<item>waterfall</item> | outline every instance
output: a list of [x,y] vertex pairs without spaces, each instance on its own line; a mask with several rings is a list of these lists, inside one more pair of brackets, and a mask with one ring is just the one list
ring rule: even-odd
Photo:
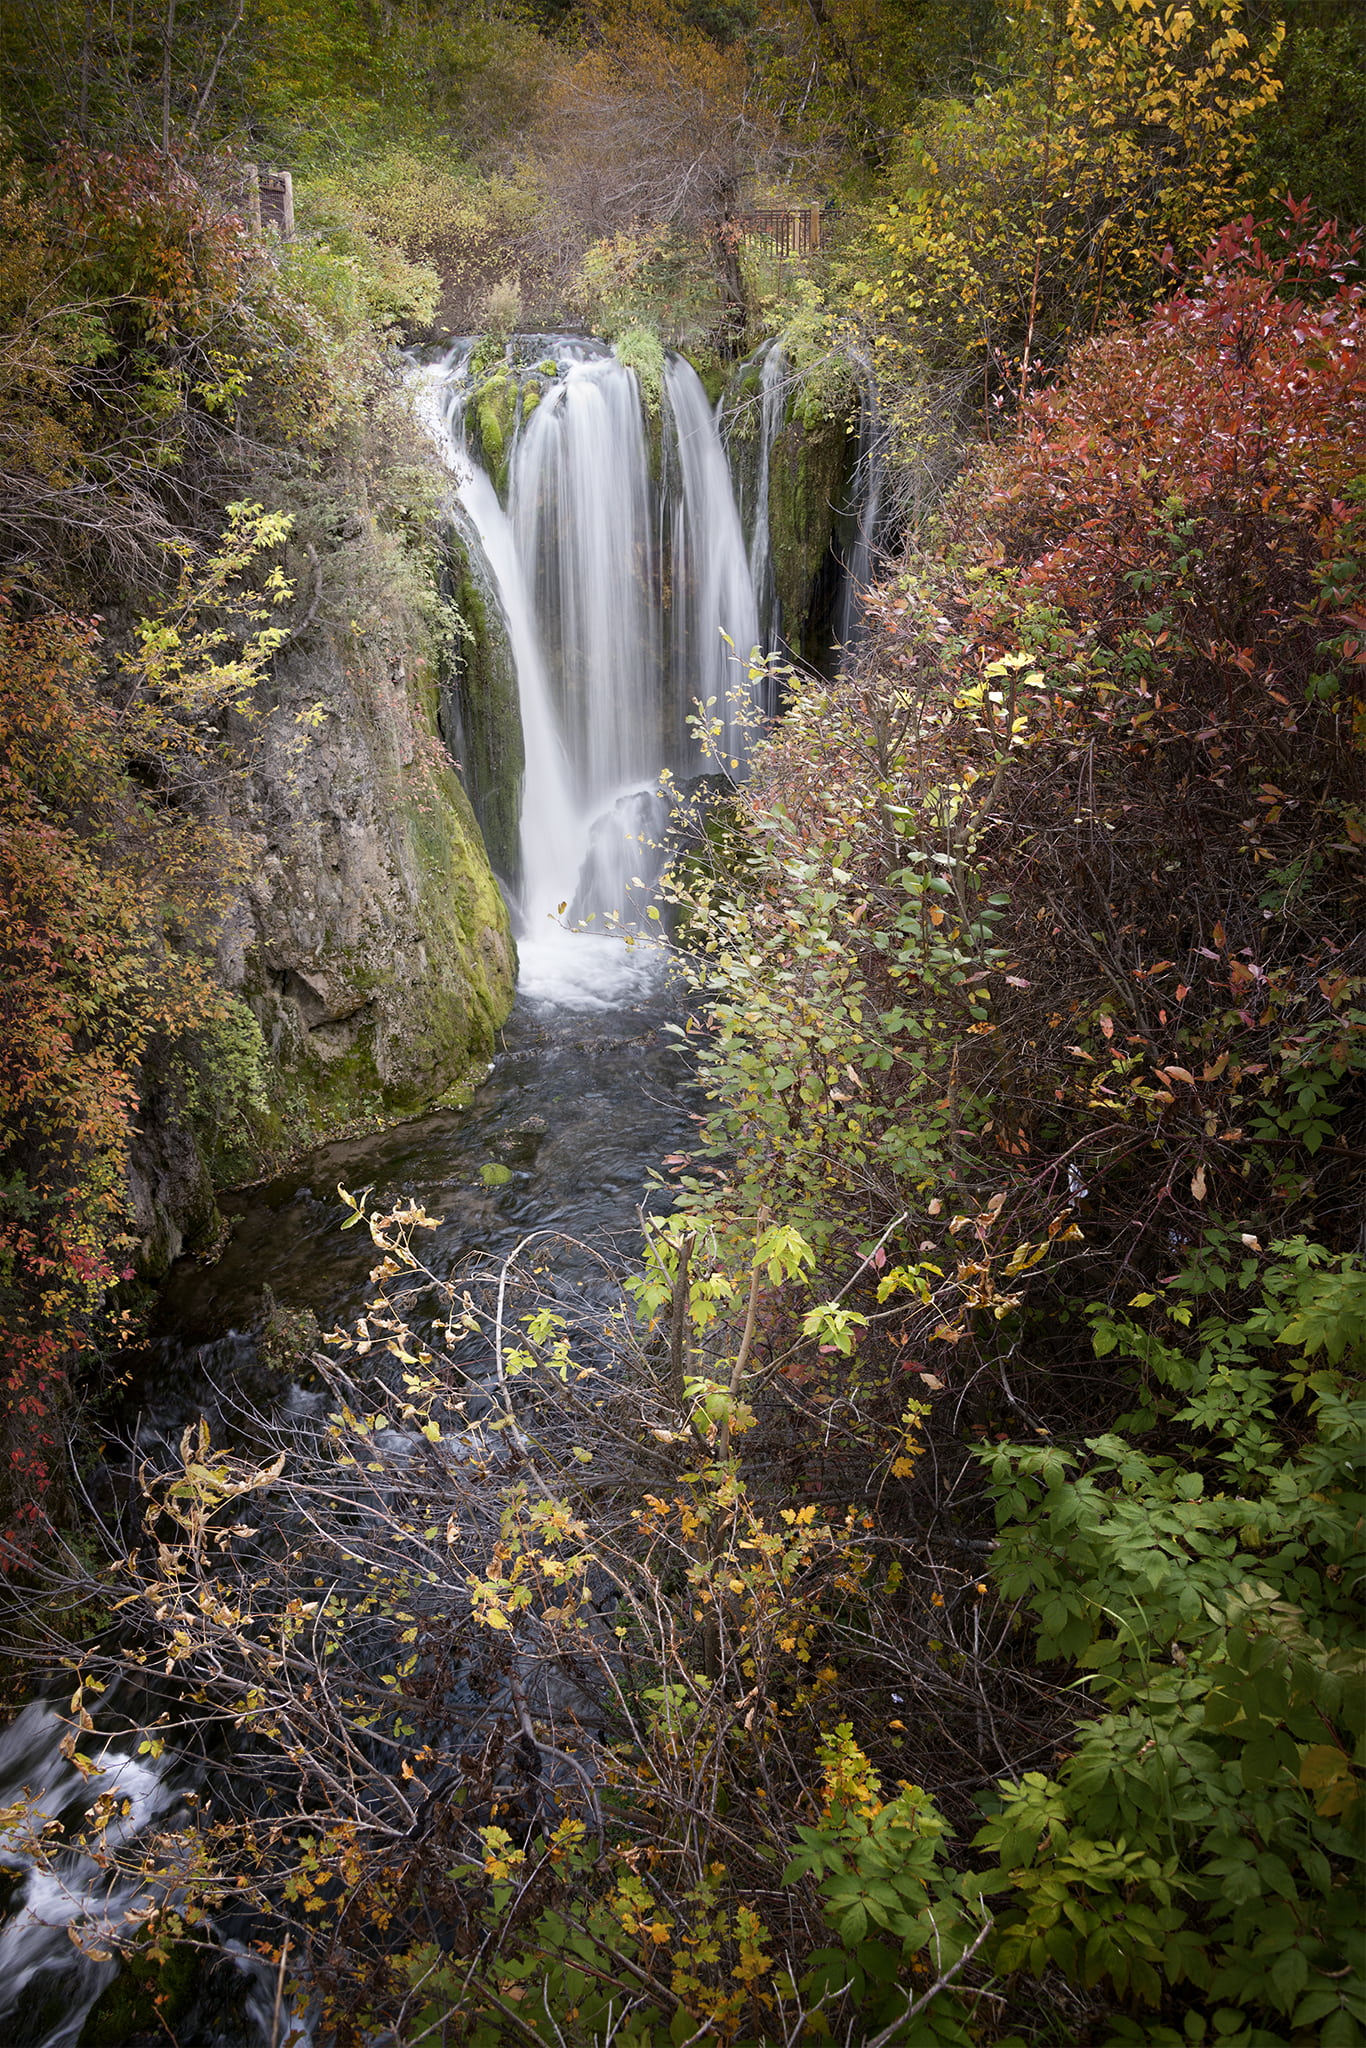
[[673,507],[672,560],[674,591],[674,698],[688,709],[699,702],[718,731],[716,745],[706,751],[724,768],[736,773],[747,750],[751,712],[747,658],[759,641],[758,618],[748,558],[728,464],[711,407],[697,373],[683,358],[674,356],[667,362],[665,384],[682,487]]
[[[660,777],[683,778],[720,767],[737,773],[749,741],[748,659],[760,636],[747,549],[715,417],[697,373],[679,356],[666,360],[659,418],[648,418],[635,374],[602,343],[543,337],[521,343],[543,359],[494,374],[520,380],[505,460],[507,509],[478,457],[479,437],[466,418],[477,382],[465,347],[436,372],[438,405],[459,501],[477,538],[503,615],[517,673],[525,751],[521,817],[520,955],[523,991],[573,1003],[616,1002],[652,968],[647,899],[663,865],[670,812]],[[698,700],[710,704],[718,732],[709,746],[689,735],[688,718]]]
[[556,678],[556,694],[580,809],[595,813],[629,786],[656,776],[662,763],[661,706],[651,686],[658,668],[660,626],[648,456],[636,378],[608,354],[570,362],[562,382],[544,398],[517,440],[511,467],[511,514],[519,559],[535,596],[535,611],[546,660]]

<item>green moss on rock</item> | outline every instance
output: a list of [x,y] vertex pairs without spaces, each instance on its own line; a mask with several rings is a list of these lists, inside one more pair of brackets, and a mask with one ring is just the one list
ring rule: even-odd
[[728,380],[732,372],[732,366],[713,349],[691,349],[682,351],[698,375],[713,407],[718,403],[726,389]]
[[856,457],[856,443],[845,420],[818,412],[813,419],[796,412],[776,437],[769,459],[769,528],[775,585],[787,640],[803,658],[821,667],[828,658],[833,627],[832,605],[839,572],[832,548]]
[[270,1166],[311,1145],[386,1125],[429,1108],[468,1100],[488,1067],[496,1031],[511,1004],[516,961],[504,902],[492,875],[469,801],[450,767],[435,772],[422,791],[396,797],[391,818],[411,888],[405,950],[421,964],[421,974],[398,980],[380,960],[391,951],[393,934],[378,925],[355,945],[323,956],[336,1014],[309,1021],[308,988],[298,991],[286,980],[259,988],[255,999],[275,1044],[276,1062],[267,1112],[256,1120],[257,1158]]
[[525,758],[515,663],[498,603],[480,581],[476,562],[457,535],[450,536],[449,571],[455,605],[465,630],[447,661],[445,724],[495,872],[513,888],[520,877],[520,817]]
[[484,376],[497,365],[507,361],[509,354],[509,346],[506,336],[496,333],[484,334],[476,344],[469,359],[469,373],[474,379]]
[[665,360],[663,346],[657,331],[643,324],[637,324],[622,330],[614,345],[614,352],[621,364],[635,374],[647,420],[653,425],[657,423],[663,399]]
[[511,450],[518,398],[518,385],[515,375],[507,368],[496,371],[475,388],[468,414],[473,426],[473,435],[483,464],[501,497],[506,495]]

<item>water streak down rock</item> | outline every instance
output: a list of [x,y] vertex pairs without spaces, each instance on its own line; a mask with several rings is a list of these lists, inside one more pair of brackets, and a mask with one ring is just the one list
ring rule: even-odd
[[[751,727],[749,657],[761,639],[747,546],[715,417],[700,380],[683,357],[668,358],[658,423],[648,421],[635,375],[604,344],[547,337],[520,346],[540,352],[535,366],[519,373],[519,398],[495,464],[484,464],[479,389],[467,349],[458,349],[437,374],[460,503],[479,539],[503,613],[517,671],[525,754],[519,895],[524,985],[535,970],[535,947],[563,906],[573,917],[629,926],[640,916],[642,894],[662,864],[667,808],[656,793],[663,772],[681,777],[742,763]],[[689,726],[698,705],[715,729],[708,735]],[[505,478],[506,507],[494,477]]]

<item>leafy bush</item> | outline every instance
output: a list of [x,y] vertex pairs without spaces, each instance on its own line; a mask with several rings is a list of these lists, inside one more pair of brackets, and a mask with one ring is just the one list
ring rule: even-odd
[[[548,201],[533,173],[479,175],[469,170],[453,171],[400,150],[334,170],[315,173],[299,182],[298,217],[330,245],[357,258],[379,273],[421,281],[420,310],[406,316],[428,324],[441,304],[447,322],[467,330],[485,325],[488,293],[503,283],[518,291],[528,306],[543,296],[543,272],[549,240],[544,233]],[[416,309],[420,297],[414,281],[406,289]]]
[[965,437],[988,440],[1032,386],[1055,373],[1070,349],[1121,314],[1141,315],[1168,286],[1173,270],[1193,262],[1240,203],[1248,184],[1257,123],[1278,103],[1282,26],[1260,31],[1235,0],[1205,0],[1177,9],[1147,0],[1117,6],[1086,0],[1055,7],[1031,0],[1012,15],[995,66],[982,66],[972,91],[926,101],[896,144],[882,184],[835,233],[829,260],[829,302],[877,365],[889,446],[906,512],[918,524]]
[[[981,1888],[998,1898],[998,1967],[1063,1973],[1147,2004],[1192,2000],[1220,2038],[1269,2046],[1311,2028],[1321,2042],[1355,2042],[1366,2022],[1366,1950],[1356,1910],[1366,1852],[1362,1790],[1366,1658],[1356,1585],[1365,1485],[1366,1264],[1296,1238],[1261,1250],[1210,1235],[1192,1260],[1142,1321],[1093,1310],[1095,1351],[1138,1361],[1144,1402],[1135,1421],[1072,1452],[1050,1445],[984,1449],[1003,1537],[994,1570],[1004,1597],[1026,1600],[1037,1621],[1039,1657],[1077,1665],[1099,1712],[1078,1729],[1072,1754],[1053,1779],[1035,1770],[1006,1786],[976,1845],[1000,1860]],[[1206,2038],[1205,2020],[1194,2030],[1117,2022],[1112,2040],[1171,2042]]]
[[[143,696],[123,713],[101,693],[95,625],[58,614],[25,624],[0,610],[0,862],[6,905],[1,1006],[7,1054],[0,1091],[0,1321],[8,1361],[3,1510],[8,1520],[31,1521],[51,1480],[69,1367],[91,1349],[107,1290],[130,1271],[126,1176],[141,1062],[155,1039],[179,1039],[222,1010],[205,958],[236,860],[221,828],[166,798],[203,765],[197,742],[204,717],[245,686],[267,650],[248,642],[242,662],[224,663],[221,637],[179,645],[176,625],[153,621],[132,679]],[[235,575],[217,594],[241,601]]]
[[635,373],[645,407],[651,417],[657,417],[663,400],[664,378],[664,350],[658,334],[651,328],[633,324],[623,329],[616,338],[614,351],[623,365]]
[[[0,198],[0,301],[12,342],[0,371],[0,596],[0,800],[4,827],[7,1080],[0,1099],[4,1324],[11,1371],[5,1509],[28,1516],[52,1476],[53,1420],[72,1361],[95,1350],[110,1289],[133,1257],[125,1173],[139,1096],[166,1080],[224,1171],[245,1165],[261,1089],[260,1037],[218,993],[208,966],[219,918],[246,856],[226,824],[269,664],[287,639],[292,590],[280,553],[293,540],[310,553],[316,612],[324,574],[349,597],[351,619],[404,602],[422,611],[434,488],[383,331],[395,310],[382,272],[305,238],[264,249],[172,160],[65,147],[39,172],[9,167]],[[440,629],[433,574],[426,573],[426,615]]]

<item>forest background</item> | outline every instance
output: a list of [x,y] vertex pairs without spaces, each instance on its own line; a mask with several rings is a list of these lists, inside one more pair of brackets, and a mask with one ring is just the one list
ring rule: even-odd
[[[1362,1192],[1363,322],[1359,262],[1366,62],[1356,9],[1148,3],[630,7],[4,4],[0,502],[5,890],[0,1297],[7,1379],[6,1543],[30,1654],[74,1665],[73,1754],[89,1701],[129,1662],[180,1667],[185,1687],[160,1743],[249,1722],[267,1800],[230,1776],[160,1912],[129,1930],[148,2025],[169,2023],[203,1918],[243,1891],[338,2040],[782,2041],[1343,2044],[1362,2040]],[[285,1463],[187,1442],[183,1470],[146,1480],[157,1545],[100,1559],[64,1472],[135,1309],[125,1181],[139,1103],[165,1085],[191,1099],[230,1179],[269,1112],[251,1022],[214,981],[215,921],[244,853],[223,824],[273,662],[310,600],[300,578],[344,529],[371,600],[434,607],[434,483],[405,416],[396,346],[454,330],[509,336],[572,322],[608,336],[648,387],[670,345],[716,382],[766,335],[782,336],[791,417],[845,435],[875,406],[886,547],[865,639],[833,677],[786,671],[786,714],[674,883],[698,1011],[691,1039],[710,1113],[597,1364],[576,1359],[535,1277],[518,1273],[505,1416],[523,1476],[470,1465],[436,1420],[455,1367],[404,1327],[389,1283],[420,1264],[420,1217],[371,1215],[384,1371]],[[507,1744],[471,1756],[435,1704],[472,1667],[508,1705]],[[239,206],[245,160],[294,170],[297,234],[253,236]],[[821,250],[780,263],[742,232],[752,208],[822,203]],[[524,1673],[554,1667],[591,1704],[567,1753],[549,1743]],[[386,1463],[382,1427],[419,1417],[430,1453]],[[430,1275],[503,1355],[504,1315]],[[79,1838],[117,1864],[109,1812]]]

